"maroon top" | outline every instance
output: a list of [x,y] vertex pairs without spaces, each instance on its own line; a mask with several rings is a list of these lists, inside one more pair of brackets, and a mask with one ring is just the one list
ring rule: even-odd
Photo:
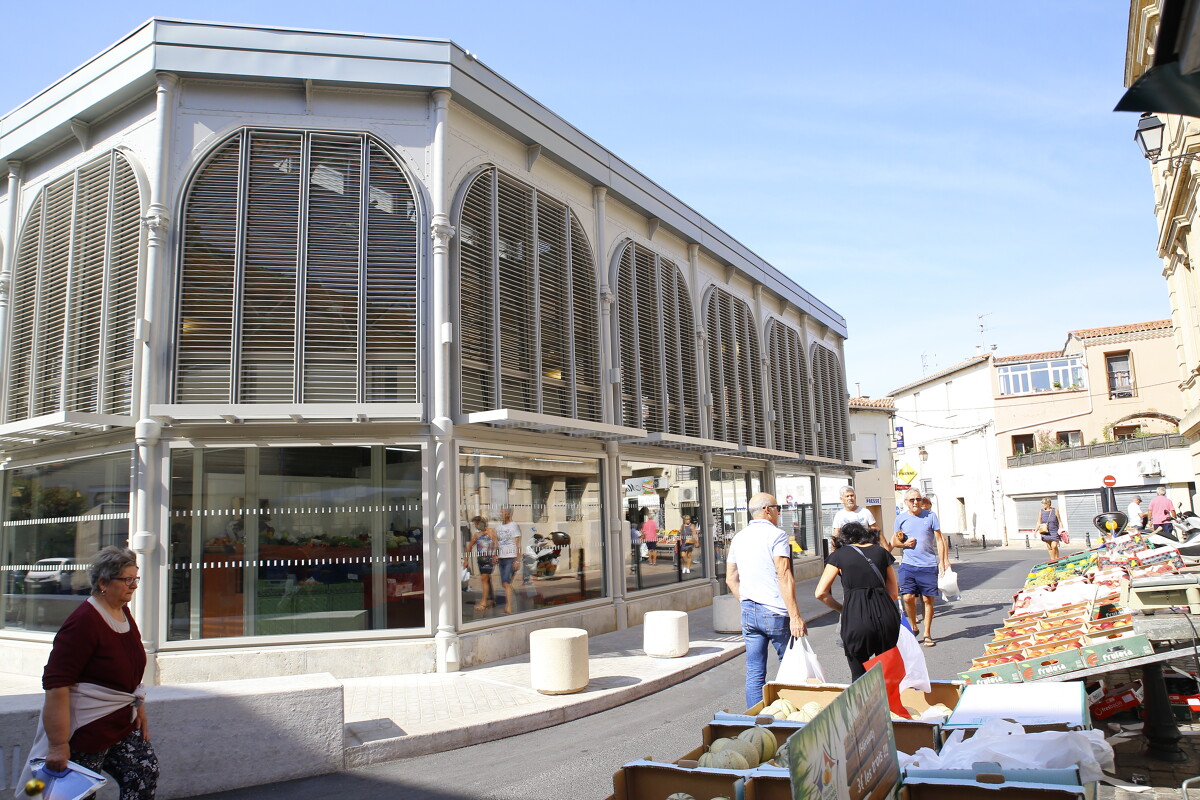
[[[126,606],[122,609],[131,627],[127,633],[117,634],[90,602],[85,601],[78,606],[65,621],[55,636],[53,648],[43,674],[43,688],[47,690],[69,686],[79,683],[91,683],[131,694],[142,681],[147,659],[138,628]],[[126,707],[94,721],[76,730],[69,742],[73,752],[100,753],[126,737],[135,727],[130,708]]]

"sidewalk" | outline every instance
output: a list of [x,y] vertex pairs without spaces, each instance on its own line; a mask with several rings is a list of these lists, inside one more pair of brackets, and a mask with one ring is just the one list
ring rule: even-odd
[[[714,632],[711,606],[689,612],[690,649],[685,657],[665,659],[644,655],[642,625],[589,638],[590,680],[586,690],[573,695],[545,696],[531,689],[528,654],[449,674],[414,674],[337,680],[343,687],[345,769],[497,740],[565,722],[625,704],[680,682],[744,653],[741,635]],[[813,597],[816,578],[796,582],[798,604],[804,619],[810,620],[831,612]],[[40,695],[40,678],[0,674],[0,696]],[[272,679],[272,683],[285,691],[292,678]],[[215,688],[214,684],[194,684],[193,689]],[[150,687],[151,703],[161,687]]]

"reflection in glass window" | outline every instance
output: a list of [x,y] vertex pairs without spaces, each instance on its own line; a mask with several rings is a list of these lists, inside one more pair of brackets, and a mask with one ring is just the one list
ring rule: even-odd
[[777,499],[783,506],[780,523],[780,527],[788,532],[792,545],[793,553],[797,555],[802,552],[814,553],[819,551],[820,533],[816,528],[813,498],[813,476],[806,474],[795,474],[781,471],[776,474]]
[[0,529],[0,586],[0,618],[5,628],[55,632],[69,614],[91,593],[88,571],[93,556],[107,545],[127,546],[129,533],[129,499],[132,458],[127,452],[105,457],[59,462],[9,470],[5,475],[3,525]]
[[713,530],[715,570],[721,593],[727,593],[728,589],[725,583],[725,558],[729,540],[749,522],[748,507],[749,499],[763,490],[763,472],[758,470],[731,469],[712,467],[710,485],[712,505],[711,520]]
[[366,447],[182,449],[172,450],[168,581],[170,640],[422,627],[425,623],[424,551],[421,453],[419,447]]
[[643,462],[626,461],[621,464],[623,521],[629,533],[629,546],[625,560],[627,588],[632,591],[704,577],[703,551],[705,530],[700,503],[699,468]]
[[463,588],[462,613],[464,622],[483,620],[602,597],[605,593],[600,466],[598,459],[462,448],[459,455],[460,541],[461,564],[471,573]]

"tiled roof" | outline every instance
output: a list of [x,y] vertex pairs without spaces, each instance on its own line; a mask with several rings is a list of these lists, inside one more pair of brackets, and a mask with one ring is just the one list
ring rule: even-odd
[[967,359],[948,368],[895,389],[888,393],[888,397],[893,397],[898,394],[907,390],[944,377],[968,367],[987,361],[992,356],[989,354],[982,354]]
[[1016,355],[999,357],[995,358],[995,363],[1000,364],[1039,360],[1043,360],[1055,358],[1060,358],[1064,355],[1061,349],[1056,351],[1051,351]]
[[863,408],[874,408],[891,410],[894,409],[894,403],[891,397],[874,398],[864,397],[853,397],[849,399],[849,406],[852,408],[856,407]]
[[1082,340],[1114,335],[1166,329],[1170,330],[1172,326],[1172,319],[1154,321],[1089,329],[1070,331],[1069,335]]

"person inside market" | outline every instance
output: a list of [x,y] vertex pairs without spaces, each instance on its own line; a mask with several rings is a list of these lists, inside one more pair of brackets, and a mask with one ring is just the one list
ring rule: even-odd
[[[142,684],[147,658],[138,628],[128,606],[140,581],[135,555],[131,550],[109,545],[97,554],[90,569],[91,595],[69,615],[57,633],[42,677],[46,696],[38,732],[30,756],[44,759],[47,770],[60,772],[66,769],[68,760],[93,771],[110,773],[118,782],[121,800],[154,800],[160,767],[149,737]],[[23,775],[18,786],[24,786],[29,775]]]
[[938,577],[949,568],[947,541],[942,533],[937,515],[933,511],[921,508],[921,492],[913,488],[905,493],[905,512],[897,516],[892,540],[893,554],[898,548],[904,557],[897,573],[900,592],[903,596],[905,612],[914,631],[916,627],[917,598],[921,597],[923,609],[923,646],[932,647],[937,643],[932,634],[935,598],[938,594]]
[[653,510],[649,510],[640,529],[641,539],[647,550],[647,561],[649,565],[655,565],[657,562],[658,529],[658,524]]
[[853,486],[847,485],[840,490],[840,497],[843,507],[835,513],[832,523],[832,532],[834,541],[837,542],[837,536],[842,527],[849,522],[859,522],[879,536],[881,546],[891,552],[891,542],[880,535],[881,528],[871,511],[856,504],[856,491]]
[[683,515],[679,536],[681,561],[682,560],[682,573],[691,573],[693,559],[698,540],[697,527],[693,524],[689,515]]
[[758,493],[749,500],[748,509],[752,520],[733,536],[729,543],[726,558],[726,582],[732,594],[741,604],[742,633],[746,648],[746,671],[745,698],[748,708],[762,701],[762,690],[766,680],[767,647],[773,646],[778,656],[782,657],[790,637],[806,636],[807,627],[798,609],[787,533],[778,527],[782,509],[771,494]]
[[[879,533],[856,521],[850,521],[841,526],[835,536],[838,546],[826,559],[826,565],[815,589],[816,598],[841,615],[840,635],[853,681],[865,674],[864,662],[889,650],[896,645],[900,624],[900,616],[897,604],[899,589],[894,556],[879,543]],[[831,591],[834,580],[840,576],[843,600],[839,602]]]

